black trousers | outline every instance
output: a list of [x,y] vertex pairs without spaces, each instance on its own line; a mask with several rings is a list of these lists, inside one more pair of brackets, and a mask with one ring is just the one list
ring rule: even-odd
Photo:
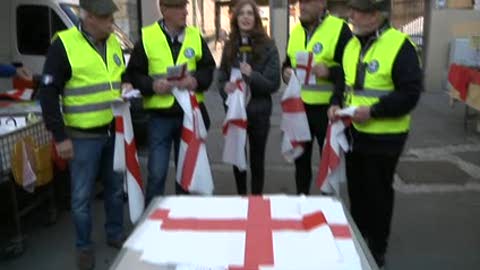
[[382,257],[386,252],[392,217],[394,198],[393,182],[394,174],[399,158],[400,154],[394,155],[366,154],[357,152],[351,152],[346,155],[346,166],[348,189],[350,204],[350,210],[353,218],[363,236],[366,240],[375,258]]
[[323,144],[328,123],[327,111],[330,105],[311,105],[305,104],[305,108],[309,126],[312,137],[312,141],[305,143],[303,154],[295,160],[295,175],[297,194],[303,194],[307,195],[310,193],[310,189],[312,178],[312,170],[311,161],[313,142],[316,139],[320,149],[322,149]]
[[[248,118],[247,133],[249,144],[249,154],[251,177],[251,194],[258,195],[262,194],[264,185],[265,157],[266,146],[270,127],[270,121],[269,117],[263,117],[259,118]],[[235,165],[233,169],[237,188],[238,195],[247,195],[247,171],[240,171]]]

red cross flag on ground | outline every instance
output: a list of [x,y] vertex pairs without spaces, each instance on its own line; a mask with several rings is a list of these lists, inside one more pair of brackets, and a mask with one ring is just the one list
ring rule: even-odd
[[247,162],[245,149],[247,137],[247,121],[246,104],[247,86],[243,80],[239,68],[232,68],[230,81],[235,83],[238,87],[233,92],[228,94],[225,104],[227,107],[226,117],[223,123],[223,127],[222,131],[224,136],[225,141],[222,158],[223,162],[237,166],[242,171],[246,170],[247,166]]
[[126,181],[126,188],[128,195],[129,209],[130,215],[130,219],[134,224],[140,218],[143,212],[145,199],[144,200],[143,183],[141,176],[139,163],[131,118],[130,111],[130,103],[128,102],[119,101],[113,103],[112,106],[115,117],[115,126],[116,130],[114,160],[114,171],[123,173]]
[[305,111],[304,105],[301,99],[301,86],[295,74],[292,74],[290,80],[281,100],[282,114],[280,128],[283,132],[281,151],[284,157],[288,162],[292,162],[302,154],[304,150],[304,143],[311,140],[311,136],[307,118]]
[[348,223],[343,213],[343,207],[339,202],[327,197],[298,197],[274,196],[272,197],[250,197],[246,198],[234,197],[169,197],[157,202],[156,208],[145,222],[127,241],[126,246],[141,252],[141,260],[158,265],[166,264],[183,265],[233,270],[288,269],[361,269],[360,262],[354,246]]
[[205,141],[207,136],[207,132],[198,102],[193,91],[174,89],[172,92],[184,112],[182,132],[177,164],[176,179],[183,189],[190,192],[200,194],[212,194],[214,189],[212,176],[209,162],[206,150]]

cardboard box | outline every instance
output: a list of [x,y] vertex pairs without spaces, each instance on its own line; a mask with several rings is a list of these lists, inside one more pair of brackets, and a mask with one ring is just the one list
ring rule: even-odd
[[453,9],[472,9],[473,7],[473,0],[447,0],[447,7]]

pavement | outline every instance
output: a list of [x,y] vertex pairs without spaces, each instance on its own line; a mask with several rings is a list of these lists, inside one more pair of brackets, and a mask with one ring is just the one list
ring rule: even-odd
[[[426,91],[413,114],[413,121],[409,141],[399,164],[394,185],[396,191],[394,215],[386,266],[387,270],[422,270],[427,269],[446,270],[452,269],[475,270],[480,268],[480,134],[476,131],[476,120],[470,120],[464,128],[464,106],[458,102],[451,108],[448,97],[444,91]],[[39,270],[64,269],[75,269],[74,229],[69,211],[61,211],[54,225],[44,226],[34,217],[26,218],[23,224],[26,235],[26,249],[23,256],[0,262],[0,270],[34,269]],[[280,92],[273,96],[275,107],[271,120],[272,124],[267,147],[265,193],[278,193],[295,194],[293,165],[286,163],[280,153]],[[207,145],[216,187],[215,194],[236,194],[232,168],[221,163],[222,137],[220,128],[224,115],[223,108],[217,91],[213,86],[207,95],[207,104],[212,122]],[[105,243],[103,228],[104,218],[102,200],[95,200],[93,205],[94,215],[94,226],[93,237],[96,253],[96,269],[107,269],[117,254],[117,250],[107,247]],[[171,164],[168,178],[167,193],[173,195],[173,164]],[[146,178],[145,151],[140,158],[142,165],[142,174]],[[319,154],[316,147],[312,164],[317,167]],[[126,218],[127,230],[133,229]],[[313,194],[319,194],[318,190],[312,187]],[[343,186],[342,197],[347,201]]]

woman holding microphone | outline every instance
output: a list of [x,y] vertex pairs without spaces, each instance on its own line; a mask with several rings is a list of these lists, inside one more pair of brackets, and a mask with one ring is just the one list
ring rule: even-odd
[[[272,102],[271,95],[278,90],[280,83],[280,71],[278,51],[273,41],[267,35],[262,23],[256,3],[252,0],[239,0],[234,7],[231,19],[231,31],[223,52],[219,73],[219,90],[224,101],[228,94],[234,91],[237,87],[235,83],[229,81],[232,68],[239,68],[243,78],[249,89],[250,97],[246,106],[247,118],[247,132],[249,145],[251,177],[251,193],[256,195],[263,193],[265,152],[270,125],[270,118],[272,110]],[[234,166],[234,173],[238,194],[243,195],[247,194],[247,173]]]

